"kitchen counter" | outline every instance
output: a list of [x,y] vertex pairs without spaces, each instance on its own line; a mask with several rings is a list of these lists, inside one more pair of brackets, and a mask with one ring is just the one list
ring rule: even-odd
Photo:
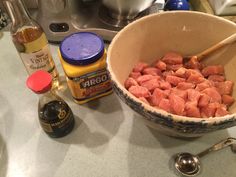
[[[64,82],[65,87],[61,91],[61,96],[65,99],[72,109],[75,115],[76,125],[73,131],[65,137],[58,139],[51,139],[43,132],[39,124],[37,112],[38,96],[26,88],[25,83],[27,76],[26,71],[11,41],[11,38],[8,32],[4,32],[2,38],[0,38],[0,114],[0,177],[112,177],[173,177],[178,176],[173,169],[171,158],[174,154],[184,151],[196,153],[229,136],[236,136],[236,127],[231,128],[206,135],[202,137],[189,140],[178,139],[166,136],[146,126],[142,121],[140,116],[136,114],[127,106],[114,94],[110,95],[83,105],[78,105],[73,102],[70,94]],[[231,152],[230,147],[218,152],[210,154],[202,159],[202,172],[199,176],[205,177],[209,176],[220,177],[232,177],[236,176],[236,155]],[[57,46],[51,45],[51,50],[58,69],[63,77],[62,69],[57,56]]]

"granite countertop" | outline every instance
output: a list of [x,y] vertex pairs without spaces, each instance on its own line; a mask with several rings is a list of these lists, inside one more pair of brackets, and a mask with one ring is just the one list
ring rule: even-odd
[[[68,136],[58,139],[51,139],[43,132],[39,125],[37,113],[38,96],[34,94],[26,88],[25,83],[27,74],[19,57],[11,41],[11,38],[8,32],[4,32],[2,38],[0,38],[0,108],[0,177],[7,177],[103,177],[173,177],[177,176],[173,169],[171,158],[174,154],[184,151],[196,153],[229,136],[236,136],[236,127],[235,127],[209,134],[199,138],[188,140],[178,139],[166,136],[148,127],[142,122],[142,118],[136,114],[118,98],[113,94],[83,105],[78,105],[73,102],[65,82],[65,88],[61,94],[68,103],[76,116],[76,125],[74,129]],[[199,176],[205,177],[209,176],[220,177],[232,177],[236,176],[235,162],[236,158],[236,154],[233,154],[228,147],[216,153],[213,153],[201,159],[203,167],[202,172]],[[51,45],[51,50],[55,61],[62,76],[63,74],[57,55],[57,46]]]

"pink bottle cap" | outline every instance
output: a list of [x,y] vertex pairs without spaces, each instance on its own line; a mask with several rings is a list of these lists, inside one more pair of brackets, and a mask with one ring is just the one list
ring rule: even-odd
[[50,90],[52,85],[52,77],[48,72],[41,70],[35,72],[29,76],[26,82],[26,84],[30,90],[31,89],[34,92],[38,94],[44,93]]

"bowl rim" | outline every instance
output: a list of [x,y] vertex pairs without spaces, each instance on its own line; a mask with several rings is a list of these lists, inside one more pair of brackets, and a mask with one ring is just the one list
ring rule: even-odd
[[[236,113],[233,113],[225,116],[217,117],[201,118],[182,116],[178,115],[167,112],[161,109],[155,108],[141,101],[129,92],[128,91],[123,85],[118,82],[115,82],[116,86],[122,91],[124,95],[128,95],[136,104],[141,104],[143,108],[150,112],[162,114],[163,116],[170,117],[175,121],[178,122],[200,122],[210,124],[214,124],[219,123],[223,121],[226,121],[233,118],[235,121],[236,119]],[[228,23],[236,27],[236,24],[229,20],[214,15],[201,12],[193,11],[185,11],[179,10],[181,11],[167,11],[159,13],[148,15],[141,18],[132,22],[126,26],[120,31],[115,36],[111,42],[111,43],[108,48],[107,55],[107,68],[109,72],[112,81],[117,80],[117,78],[112,71],[110,60],[111,52],[113,50],[115,43],[120,37],[123,33],[133,26],[138,23],[140,23],[148,19],[149,19],[162,16],[166,14],[196,14],[211,17],[209,18],[214,18],[221,21],[225,23]]]

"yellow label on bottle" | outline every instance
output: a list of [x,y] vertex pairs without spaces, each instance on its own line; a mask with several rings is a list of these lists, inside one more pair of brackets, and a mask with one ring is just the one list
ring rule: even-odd
[[47,41],[46,37],[44,33],[42,33],[42,35],[37,39],[31,42],[25,43],[22,44],[24,49],[20,54],[22,61],[24,64],[28,73],[31,74],[36,71],[41,69],[51,73],[54,70],[55,66],[50,50],[49,45]]

